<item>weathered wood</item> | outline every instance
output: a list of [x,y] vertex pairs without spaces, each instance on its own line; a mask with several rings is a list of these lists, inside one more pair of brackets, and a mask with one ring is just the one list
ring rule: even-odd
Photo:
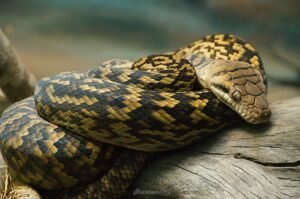
[[225,130],[197,143],[192,146],[172,152],[162,154],[146,166],[141,175],[136,182],[133,189],[133,195],[137,198],[159,198],[164,196],[168,198],[300,198],[300,97],[290,99],[276,102],[271,105],[272,111],[271,123],[257,126],[244,124]]

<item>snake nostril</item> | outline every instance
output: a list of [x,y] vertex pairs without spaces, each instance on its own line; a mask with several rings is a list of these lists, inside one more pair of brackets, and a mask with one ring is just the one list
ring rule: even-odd
[[[258,113],[259,117],[262,121],[266,121],[269,120],[269,119],[271,115],[271,111],[269,109],[268,111],[264,111],[260,113]],[[257,112],[259,112],[258,110]]]
[[268,115],[268,113],[265,113],[264,116],[267,117]]
[[270,118],[271,114],[271,111],[269,109],[268,111],[264,113],[264,118],[268,118],[266,119]]

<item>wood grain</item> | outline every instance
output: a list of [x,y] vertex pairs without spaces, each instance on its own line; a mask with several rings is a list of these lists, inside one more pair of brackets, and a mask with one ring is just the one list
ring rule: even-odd
[[271,122],[268,124],[256,126],[244,124],[223,131],[184,149],[162,154],[146,166],[141,175],[135,183],[132,193],[135,198],[248,198],[300,198],[300,192],[300,97],[275,102],[271,104],[272,113]]

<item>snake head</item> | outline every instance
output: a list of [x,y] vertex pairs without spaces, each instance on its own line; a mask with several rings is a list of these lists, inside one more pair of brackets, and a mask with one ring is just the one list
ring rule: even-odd
[[192,63],[195,67],[198,79],[202,87],[209,89],[216,95],[218,99],[224,103],[240,115],[245,120],[250,123],[255,124],[268,122],[271,115],[271,113],[267,99],[267,87],[264,82],[264,80],[260,72],[248,63],[237,61],[219,60],[205,61],[201,60],[198,64]]

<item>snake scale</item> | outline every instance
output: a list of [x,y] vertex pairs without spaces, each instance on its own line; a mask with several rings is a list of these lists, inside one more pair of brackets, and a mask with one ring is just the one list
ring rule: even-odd
[[85,73],[66,72],[40,80],[34,96],[16,103],[7,109],[1,117],[0,136],[0,145],[3,156],[10,169],[12,176],[19,179],[44,193],[48,190],[58,190],[62,198],[119,198],[124,194],[142,168],[145,162],[154,152],[170,150],[188,145],[242,118],[252,124],[267,122],[270,116],[267,99],[267,82],[261,59],[253,46],[233,35],[220,34],[210,35],[171,53],[147,56],[133,62],[126,60],[110,60]]

